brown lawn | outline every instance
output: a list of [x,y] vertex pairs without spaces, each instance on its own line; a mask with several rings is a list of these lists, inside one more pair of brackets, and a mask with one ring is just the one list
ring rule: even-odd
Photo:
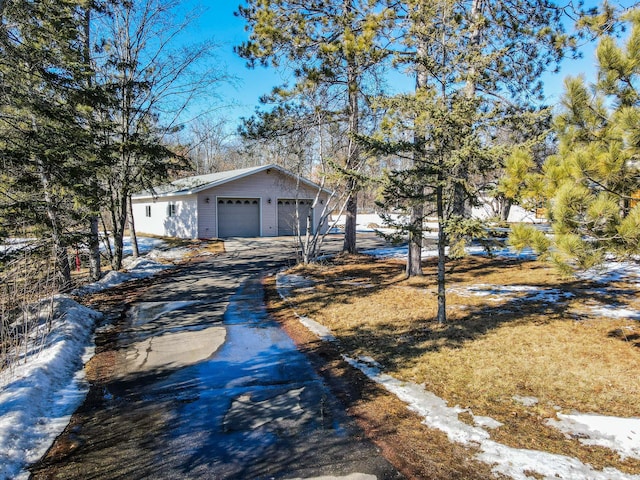
[[[608,293],[590,282],[563,279],[542,263],[499,258],[470,257],[448,264],[447,324],[441,325],[435,321],[437,305],[435,259],[425,265],[423,278],[406,280],[403,273],[404,265],[396,261],[379,261],[363,256],[338,257],[330,263],[296,268],[291,272],[314,279],[315,287],[296,289],[286,305],[271,301],[271,307],[282,319],[288,307],[328,327],[339,340],[338,349],[349,356],[367,355],[381,363],[387,373],[404,380],[419,383],[448,402],[471,410],[474,415],[489,416],[503,423],[501,427],[491,430],[492,439],[514,447],[536,449],[572,456],[597,468],[614,467],[629,473],[640,473],[640,461],[629,459],[621,461],[617,453],[601,447],[586,446],[546,425],[545,421],[559,413],[577,412],[640,418],[640,325],[638,321],[602,316],[590,307],[614,304],[640,310],[637,284],[617,283],[609,286]],[[435,461],[441,470],[427,470],[414,475],[430,474],[435,478],[453,478],[461,463],[459,447],[451,446],[456,452],[434,460],[441,453],[421,454],[419,462]],[[443,446],[447,439],[433,440],[439,433],[427,428],[426,433],[407,433],[407,443],[431,442]],[[487,473],[477,464],[459,478],[480,478]],[[395,407],[386,407],[392,418],[371,420],[383,424],[394,421],[394,415],[407,415]],[[532,300],[530,296],[543,291],[559,294],[570,293],[571,298],[539,296]],[[528,407],[515,400],[516,396],[537,398],[538,402]],[[376,403],[356,403],[354,411],[369,411]],[[378,395],[369,395],[367,402],[380,401]],[[398,425],[405,425],[406,417],[398,418]],[[470,422],[469,415],[462,414],[459,418]]]

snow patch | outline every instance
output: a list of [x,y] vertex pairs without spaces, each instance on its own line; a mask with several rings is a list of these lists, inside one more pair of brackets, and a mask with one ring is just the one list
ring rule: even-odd
[[583,279],[605,284],[618,281],[631,281],[636,283],[640,283],[640,263],[629,261],[622,262],[616,261],[608,261],[605,263],[595,268],[589,270],[580,274],[579,277]]
[[285,299],[291,295],[292,290],[297,289],[301,289],[314,287],[315,283],[313,280],[301,275],[291,274],[287,274],[283,272],[279,272],[276,276],[276,288],[281,298]]
[[172,268],[172,265],[167,265],[159,263],[144,257],[140,257],[129,262],[127,272],[113,271],[109,272],[97,282],[79,288],[70,293],[74,295],[83,295],[91,293],[96,293],[123,283],[135,279],[147,278],[156,274],[161,271]]
[[444,400],[425,390],[423,386],[401,381],[381,372],[378,368],[365,361],[342,357],[350,364],[408,404],[408,408],[422,416],[424,425],[443,431],[451,441],[467,446],[479,448],[478,459],[493,466],[492,470],[517,480],[531,480],[527,472],[534,472],[548,479],[561,478],[575,480],[639,480],[640,476],[627,474],[613,468],[606,468],[600,471],[574,458],[541,451],[515,448],[500,444],[490,439],[488,432],[482,428],[471,426],[459,420],[458,414],[465,410],[458,407],[449,407]]
[[[102,314],[81,305],[68,296],[61,295],[49,300],[42,300],[43,305],[52,304],[53,311],[51,329],[45,337],[45,344],[31,345],[18,364],[9,371],[0,372],[0,479],[26,479],[30,476],[26,467],[40,459],[68,423],[73,413],[83,401],[88,391],[88,385],[85,379],[83,366],[94,354],[93,328]],[[148,277],[171,266],[164,265],[142,257],[129,262],[129,272],[111,272],[98,282],[75,290],[72,294],[77,295],[100,291],[131,279]],[[164,242],[154,239],[141,241],[143,251],[150,245],[158,245]],[[179,308],[185,305],[177,302],[167,308]]]
[[305,316],[300,316],[296,314],[300,322],[309,330],[316,335],[322,340],[332,342],[336,341],[335,337],[332,333],[330,329],[323,325]]
[[577,437],[580,442],[586,445],[595,445],[605,447],[618,452],[623,460],[629,457],[640,459],[640,418],[624,418],[587,414],[572,414],[568,415],[557,413],[558,420],[550,419],[546,423],[564,432],[569,438]]
[[635,310],[613,305],[602,305],[600,306],[591,306],[589,309],[592,314],[604,317],[619,319],[623,319],[625,318],[635,320],[640,320],[640,311]]
[[83,400],[88,390],[82,367],[93,353],[92,331],[94,323],[103,315],[77,303],[67,296],[55,296],[53,304],[54,319],[51,330],[41,350],[34,350],[10,372],[4,372],[0,379],[0,478],[27,478],[29,473],[22,470],[27,464],[37,461],[66,426],[71,415]]
[[473,415],[473,419],[476,426],[492,429],[498,428],[504,424],[490,417]]
[[[293,289],[302,289],[311,288],[316,284],[313,280],[300,275],[288,274],[280,271],[276,276],[276,288],[281,298],[286,300],[290,295]],[[301,316],[296,313],[297,318],[307,329],[323,340],[333,342],[336,340],[330,329],[310,318],[305,316]]]
[[516,395],[512,397],[514,401],[515,401],[526,407],[531,407],[535,405],[539,402],[538,398],[530,396],[524,396]]
[[[379,258],[390,259],[406,259],[408,252],[408,246],[399,246],[397,247],[386,247],[361,251],[361,253]],[[491,255],[497,257],[533,260],[537,257],[531,249],[525,249],[521,251],[516,251],[504,246],[504,248],[495,248],[491,250]],[[484,247],[475,245],[466,248],[467,255],[477,255],[481,256],[488,255],[487,251]],[[436,249],[431,249],[423,248],[422,253],[422,258],[437,257],[438,253]],[[449,248],[445,247],[445,254],[449,254]]]

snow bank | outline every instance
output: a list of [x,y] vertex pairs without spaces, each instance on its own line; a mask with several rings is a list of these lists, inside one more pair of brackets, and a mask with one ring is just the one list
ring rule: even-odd
[[[68,296],[55,296],[53,303],[52,329],[46,337],[45,343],[26,353],[20,364],[0,376],[0,479],[29,478],[29,472],[25,470],[28,465],[40,459],[69,422],[71,416],[84,399],[89,387],[85,380],[83,366],[92,357],[94,349],[93,327],[102,314],[78,304]],[[98,282],[77,289],[71,294],[78,295],[101,291],[129,280],[148,277],[173,266],[160,264],[148,258],[142,257],[127,261],[128,272],[110,272]],[[142,241],[143,249],[150,245],[159,245],[159,240],[149,238],[150,242]],[[180,259],[187,250],[168,254],[171,258]],[[164,253],[158,253],[153,256],[160,259]]]
[[0,379],[0,478],[28,478],[28,473],[21,470],[28,464],[38,460],[67,425],[71,415],[84,399],[88,387],[84,379],[83,365],[93,353],[92,331],[95,321],[101,317],[100,313],[80,305],[67,296],[55,296],[53,304],[53,317],[52,328],[41,350],[32,350],[12,372],[4,372]]
[[77,295],[82,295],[99,292],[130,280],[145,278],[152,276],[159,272],[173,267],[174,266],[159,263],[144,257],[140,257],[127,263],[127,272],[113,271],[109,272],[97,282],[78,288],[71,293]]

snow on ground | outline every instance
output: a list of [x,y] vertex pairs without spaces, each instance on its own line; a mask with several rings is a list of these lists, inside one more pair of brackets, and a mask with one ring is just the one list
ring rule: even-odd
[[[7,253],[28,247],[36,240],[32,238],[10,238],[5,241],[5,244],[0,244],[0,254]],[[137,237],[138,243],[139,253],[142,254],[146,253],[161,246],[165,243],[163,240],[154,238],[139,236],[141,237]],[[125,256],[132,255],[133,250],[130,237],[123,237],[123,251]],[[107,249],[104,243],[101,243],[101,250],[103,251]],[[110,239],[111,248],[113,249],[114,244],[112,239]]]
[[130,280],[145,278],[154,275],[160,271],[172,268],[172,265],[160,263],[154,260],[165,260],[178,261],[185,257],[188,250],[184,248],[169,250],[151,250],[143,257],[134,258],[130,257],[126,258],[123,262],[123,266],[126,270],[125,272],[117,271],[111,271],[106,274],[98,281],[92,284],[86,285],[73,291],[72,294],[77,295],[82,295],[90,293],[95,293],[120,284]]
[[[525,293],[521,300],[551,303],[555,303],[570,299],[573,294],[557,289],[544,289],[523,285],[504,286],[500,285],[478,284],[471,287],[452,287],[448,291],[464,296],[484,296],[490,299],[494,296],[496,302],[508,297],[514,298],[519,294]],[[606,293],[606,287],[609,283],[623,280],[640,285],[640,263],[611,261],[581,274],[579,278],[602,284],[601,290],[594,290],[594,293]],[[625,318],[633,320],[640,320],[640,311],[627,308],[621,305],[613,304],[586,305],[592,314],[610,318]],[[406,259],[408,250],[406,246],[399,247],[388,247],[361,251],[362,253],[380,258],[399,259]],[[493,250],[492,254],[497,257],[506,258],[535,259],[536,257],[532,250],[526,249],[521,252],[516,252],[507,247],[501,249]],[[482,247],[473,246],[466,249],[469,255],[488,255]],[[435,250],[423,249],[422,254],[424,258],[438,255]]]
[[[92,357],[94,349],[93,329],[101,314],[77,303],[69,297],[61,295],[54,297],[53,307],[54,313],[51,332],[46,336],[45,344],[32,349],[23,356],[23,361],[9,372],[5,371],[0,376],[0,479],[28,478],[29,473],[25,468],[42,457],[51,444],[67,425],[71,415],[82,402],[88,390],[88,385],[84,377],[83,365]],[[147,277],[170,267],[143,257],[127,261],[128,272],[110,272],[98,282],[78,289],[71,293],[78,295],[100,291],[132,279]],[[147,257],[161,258],[163,254],[152,251]],[[159,245],[155,238],[154,241],[144,245]],[[175,259],[184,253],[170,255]]]
[[581,278],[605,284],[622,280],[629,281],[633,283],[640,283],[640,261],[634,262],[627,261],[623,262],[609,261],[596,268],[590,270],[580,275]]
[[463,297],[474,296],[487,297],[489,301],[500,302],[506,299],[511,300],[518,300],[522,302],[556,303],[574,297],[573,293],[554,288],[542,289],[538,287],[527,285],[509,285],[477,284],[469,287],[451,287],[447,291]]
[[[541,451],[512,448],[491,440],[488,429],[499,427],[501,423],[492,418],[476,416],[470,411],[457,406],[449,407],[444,400],[425,390],[424,386],[398,380],[383,372],[381,366],[373,359],[366,357],[355,359],[344,357],[346,361],[407,403],[409,408],[422,416],[425,425],[445,432],[451,441],[479,448],[477,459],[493,465],[494,472],[519,480],[532,479],[527,473],[534,472],[546,479],[562,478],[576,480],[639,480],[640,476],[628,474],[613,468],[596,470],[574,458]],[[640,418],[623,418],[575,413],[568,415],[557,413],[558,420],[549,420],[548,423],[570,437],[578,437],[583,444],[602,446],[616,451],[623,459],[629,457],[640,459]],[[557,302],[571,297],[570,293],[555,289],[540,289],[526,285],[514,286],[503,286],[479,284],[472,287],[458,289],[458,294],[504,297],[502,296],[518,297],[520,301],[536,301]],[[277,278],[278,291],[284,299],[296,288],[314,288],[305,277],[280,273]],[[640,278],[640,266],[633,264],[622,265],[609,263],[601,278],[629,279]],[[312,319],[304,317],[300,319],[307,328],[325,341],[337,341],[330,330]],[[372,255],[395,258],[401,248],[370,251]],[[466,412],[472,415],[475,425],[470,425],[460,420],[458,414]],[[515,400],[527,405],[535,405],[537,399],[533,397],[516,397]],[[640,318],[640,313],[618,308],[619,313],[631,318]],[[614,316],[616,309],[612,306],[607,316]]]
[[13,238],[6,239],[4,244],[0,244],[0,255],[13,252],[17,250],[23,249],[29,247],[34,241],[34,239],[28,238],[19,238],[15,237]]
[[[477,458],[482,461],[493,465],[493,471],[510,477],[517,480],[525,480],[533,478],[525,472],[534,472],[547,479],[596,480],[639,480],[640,476],[627,474],[610,467],[600,471],[571,457],[534,450],[513,448],[491,440],[488,431],[483,427],[489,423],[491,428],[497,425],[487,421],[487,417],[474,418],[476,425],[472,426],[460,420],[458,416],[461,412],[473,413],[457,406],[449,407],[444,400],[425,390],[423,386],[408,382],[404,382],[381,372],[379,367],[361,359],[356,360],[348,357],[344,357],[347,362],[408,404],[408,408],[420,415],[425,425],[443,431],[451,441],[480,449]],[[608,447],[620,452],[622,455],[640,458],[638,448],[638,433],[640,424],[634,423],[638,419],[626,419],[610,417],[598,417],[597,427],[592,427],[594,422],[588,423],[584,419],[585,415],[574,415],[571,422],[566,420],[562,422],[562,430],[568,434],[580,433],[586,436],[596,432],[595,436],[589,438],[590,443]],[[627,437],[631,431],[633,436]]]
[[[304,289],[313,288],[314,282],[306,277],[298,275],[290,275],[280,272],[276,276],[276,288],[281,298],[286,299],[291,293],[292,289]],[[323,340],[332,342],[336,340],[330,330],[325,326],[306,316],[301,316],[296,314],[297,318],[310,331]]]
[[179,247],[166,250],[154,249],[149,252],[146,257],[153,260],[177,262],[183,260],[190,251],[190,249],[185,247]]
[[101,317],[100,313],[82,306],[66,296],[56,296],[53,303],[54,319],[51,330],[42,349],[33,349],[24,356],[21,363],[10,372],[4,372],[0,378],[0,478],[25,478],[29,475],[21,469],[26,465],[39,459],[56,437],[65,427],[72,413],[82,402],[87,391],[87,387],[82,370],[84,363],[93,353],[92,329],[95,321]]
[[[401,246],[397,247],[386,247],[367,250],[363,250],[361,253],[379,258],[400,259],[406,259],[408,252],[408,246]],[[515,251],[507,247],[502,248],[493,248],[491,252],[495,257],[525,259],[534,259],[537,257],[531,249],[525,249],[520,252]],[[486,249],[481,246],[474,245],[466,248],[467,253],[471,255],[487,255]],[[422,258],[435,257],[439,254],[436,249],[430,248],[423,248],[422,253]],[[449,248],[445,247],[445,254],[449,254]]]
[[597,445],[617,451],[623,459],[630,457],[640,459],[640,418],[614,418],[606,416],[587,414],[565,414],[557,413],[558,420],[549,419],[547,423],[563,432],[571,438],[577,437],[581,443],[588,445]]
[[[139,236],[137,238],[138,248],[140,255],[147,253],[164,245],[166,243],[161,239],[153,238],[149,237]],[[133,251],[131,239],[130,237],[123,237],[123,252],[124,256],[128,256],[132,255]],[[111,248],[113,249],[114,247],[113,239],[109,238]],[[105,250],[106,248],[103,242],[101,245],[101,250]]]

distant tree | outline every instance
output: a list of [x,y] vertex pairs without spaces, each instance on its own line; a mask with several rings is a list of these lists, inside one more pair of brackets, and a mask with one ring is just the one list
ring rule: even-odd
[[554,122],[559,140],[559,151],[545,162],[538,183],[543,183],[549,218],[555,231],[553,239],[546,238],[542,233],[526,228],[515,230],[510,241],[518,248],[533,244],[542,253],[547,255],[566,274],[578,269],[587,269],[602,262],[608,254],[626,256],[640,253],[640,161],[640,136],[637,131],[640,120],[640,17],[640,10],[634,10],[622,17],[632,27],[628,38],[622,46],[609,36],[601,38],[597,51],[598,66],[597,83],[588,87],[583,77],[567,78],[560,111]]
[[228,120],[205,115],[196,119],[187,126],[187,141],[189,145],[189,154],[195,173],[199,175],[217,172],[231,168],[241,168],[235,165],[236,158],[235,151],[239,149],[239,145],[234,145],[233,141],[235,133],[227,131]]

